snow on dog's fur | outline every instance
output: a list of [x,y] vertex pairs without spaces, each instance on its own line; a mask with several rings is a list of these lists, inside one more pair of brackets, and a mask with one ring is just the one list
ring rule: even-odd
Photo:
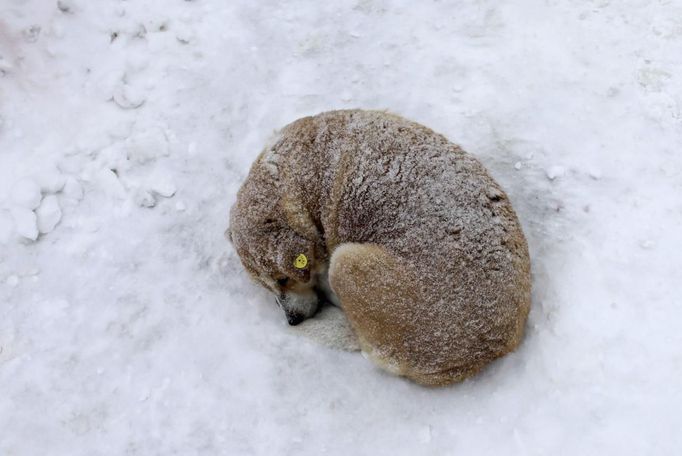
[[328,112],[298,120],[285,127],[254,163],[232,209],[229,234],[245,268],[255,280],[273,292],[292,325],[314,315],[327,278],[366,354],[384,369],[426,385],[441,385],[467,378],[496,358],[514,349],[521,339],[530,303],[530,267],[526,241],[507,196],[476,159],[428,128],[385,112],[349,110]]

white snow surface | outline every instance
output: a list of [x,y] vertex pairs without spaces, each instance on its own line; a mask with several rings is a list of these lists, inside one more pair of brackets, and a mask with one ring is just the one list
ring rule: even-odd
[[[320,455],[680,454],[682,446],[682,157],[682,2],[676,0],[406,1],[270,2],[232,1],[4,0],[0,8],[0,455]],[[358,353],[334,350],[290,328],[269,294],[250,281],[223,235],[238,186],[273,130],[301,116],[339,108],[387,109],[431,127],[479,158],[509,193],[526,232],[533,264],[533,304],[522,347],[464,383],[441,389],[427,389],[380,371]]]

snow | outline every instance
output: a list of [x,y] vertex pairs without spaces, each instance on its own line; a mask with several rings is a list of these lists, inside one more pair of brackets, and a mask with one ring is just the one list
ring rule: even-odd
[[65,179],[63,175],[55,168],[46,168],[38,175],[37,179],[40,184],[40,188],[43,193],[57,193],[61,191],[64,187],[65,183]]
[[168,174],[162,173],[157,173],[152,175],[149,181],[149,189],[153,192],[163,197],[168,198],[172,197],[176,191],[176,187],[171,178]]
[[41,200],[41,188],[36,182],[28,178],[24,178],[15,183],[12,188],[10,196],[13,203],[20,207],[31,210],[37,208]]
[[[681,3],[674,1],[523,1],[405,2],[382,0],[272,3],[218,0],[122,2],[12,0],[0,3],[0,381],[0,454],[617,454],[676,454],[682,447],[681,349],[682,207],[680,202],[682,121]],[[520,348],[470,380],[450,388],[429,390],[383,373],[357,353],[333,350],[288,327],[271,297],[250,281],[223,235],[237,188],[273,130],[303,115],[349,107],[388,109],[437,130],[479,158],[509,194],[527,234],[533,266],[533,301],[526,337]],[[53,194],[63,215],[54,230],[37,238],[36,206]],[[134,198],[158,174],[173,184],[173,195],[156,199],[153,207],[139,207]],[[16,183],[35,182],[25,204],[15,202]],[[545,170],[559,165],[569,172],[550,181]]]
[[12,208],[11,212],[16,229],[16,233],[24,238],[35,241],[38,236],[37,218],[34,212],[26,208],[17,206]]
[[553,165],[555,166],[551,166],[546,170],[546,174],[549,179],[552,180],[565,175],[566,171],[564,167],[557,165]]
[[78,180],[73,177],[70,177],[66,179],[63,189],[63,196],[70,199],[76,201],[74,202],[80,201],[83,197],[83,190]]
[[291,328],[292,331],[315,342],[327,347],[338,350],[342,350],[354,352],[360,350],[359,343],[350,326],[350,324],[339,307],[329,305],[322,308],[314,318],[305,320],[297,326]]
[[6,284],[11,287],[15,287],[17,286],[19,282],[19,278],[15,275],[12,275],[8,277],[6,281]]
[[163,132],[157,128],[137,134],[126,141],[127,156],[129,160],[142,164],[154,160],[159,157],[168,155],[168,145],[167,140]]
[[5,245],[14,237],[15,229],[13,217],[12,217],[10,212],[6,210],[0,210],[0,245]]
[[62,215],[62,213],[56,195],[49,195],[44,198],[40,206],[36,211],[38,231],[42,234],[46,234],[52,232],[60,220]]

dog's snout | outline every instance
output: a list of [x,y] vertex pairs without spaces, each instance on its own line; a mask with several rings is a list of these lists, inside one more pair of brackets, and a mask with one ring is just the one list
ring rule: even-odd
[[306,317],[302,314],[298,313],[286,313],[286,317],[289,324],[289,325],[293,326],[297,325],[302,322],[305,318]]
[[294,326],[299,324],[308,318],[314,315],[318,306],[317,296],[312,291],[308,294],[284,293],[277,294],[275,298],[278,305],[285,313],[288,324]]

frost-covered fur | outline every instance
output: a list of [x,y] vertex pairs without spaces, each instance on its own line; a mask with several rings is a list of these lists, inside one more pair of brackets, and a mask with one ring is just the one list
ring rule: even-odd
[[[530,303],[530,269],[526,242],[509,200],[477,160],[426,127],[384,112],[352,110],[328,112],[298,120],[285,127],[255,162],[231,212],[231,239],[245,267],[256,280],[276,293],[291,323],[312,316],[317,308],[313,292],[328,268],[329,282],[360,341],[363,351],[386,370],[427,385],[442,385],[466,378],[494,359],[514,349],[520,342]],[[302,252],[311,260],[304,271],[293,268],[293,260]]]

